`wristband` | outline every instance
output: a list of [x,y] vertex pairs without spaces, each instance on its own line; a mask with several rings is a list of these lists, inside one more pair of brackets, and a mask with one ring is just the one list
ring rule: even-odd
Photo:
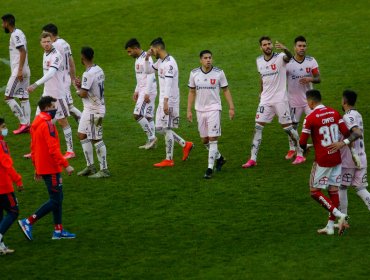
[[346,145],[350,144],[350,141],[348,139],[344,139],[343,141]]

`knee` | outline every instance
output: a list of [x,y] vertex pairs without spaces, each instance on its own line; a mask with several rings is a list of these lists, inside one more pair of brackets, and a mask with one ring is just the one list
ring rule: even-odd
[[11,209],[8,214],[9,214],[10,218],[11,216],[12,221],[14,221],[18,218],[19,214],[19,210],[18,207],[15,207]]
[[202,142],[205,146],[206,145],[208,144],[210,140],[209,137],[206,137],[202,138]]
[[81,141],[87,138],[87,135],[86,134],[78,133],[77,135],[79,140]]
[[136,114],[133,114],[133,116],[136,121],[140,119],[140,116]]

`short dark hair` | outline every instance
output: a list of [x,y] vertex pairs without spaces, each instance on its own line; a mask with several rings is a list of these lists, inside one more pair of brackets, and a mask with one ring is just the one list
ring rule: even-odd
[[54,98],[50,96],[43,96],[43,98],[42,96],[38,102],[38,106],[42,112],[43,111],[44,111],[46,107],[51,106],[53,101],[54,102],[58,101]]
[[298,41],[302,42],[306,42],[305,36],[304,38],[301,34],[300,36],[297,36],[294,41],[296,44]]
[[348,89],[343,91],[343,95],[342,95],[345,100],[345,101],[348,105],[353,106],[355,105],[357,100],[357,96],[356,92]]
[[0,118],[0,125],[3,125],[5,123],[5,119],[1,117]]
[[315,89],[311,89],[306,92],[306,96],[308,100],[309,99],[315,102],[321,102],[321,94],[319,90]]
[[271,38],[268,36],[263,36],[261,37],[260,37],[259,42],[260,46],[263,40],[271,41]]
[[58,30],[57,26],[51,23],[50,23],[46,25],[42,28],[42,30],[52,34],[53,36],[57,36],[58,34]]
[[199,58],[202,58],[204,54],[210,54],[212,57],[212,52],[209,50],[203,50],[201,51],[199,56],[201,57]]
[[135,38],[131,38],[133,39],[128,40],[125,45],[125,49],[127,50],[129,48],[141,48],[139,41]]
[[81,53],[84,57],[86,59],[89,61],[92,61],[94,57],[94,51],[91,47],[87,46],[83,47],[82,46]]
[[165,49],[165,44],[162,38],[160,37],[159,37],[155,39],[150,43],[150,46],[155,46],[155,47],[159,46],[161,49]]
[[15,19],[14,15],[10,14],[6,14],[2,16],[2,20],[8,23],[12,26],[15,26]]

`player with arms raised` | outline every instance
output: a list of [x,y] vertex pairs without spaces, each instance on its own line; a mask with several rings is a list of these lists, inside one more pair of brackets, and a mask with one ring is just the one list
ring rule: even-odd
[[[133,115],[135,119],[140,125],[147,136],[147,143],[138,148],[145,149],[149,149],[154,148],[157,141],[155,134],[155,126],[153,116],[154,118],[155,101],[157,93],[157,88],[155,74],[146,74],[144,71],[146,52],[141,49],[140,44],[134,37],[126,43],[125,48],[127,50],[127,54],[135,59],[135,71],[137,84],[134,92],[133,99],[136,103]],[[153,64],[152,58],[149,56],[149,63]]]
[[[313,110],[304,120],[302,132],[300,139],[300,145],[303,150],[307,151],[307,139],[311,136],[315,150],[315,160],[311,171],[310,186],[311,197],[315,200],[330,212],[329,220],[325,228],[318,230],[318,233],[330,235],[334,234],[334,222],[338,217],[339,235],[343,233],[348,216],[338,210],[339,203],[338,188],[341,183],[341,159],[340,152],[333,149],[332,144],[338,141],[341,133],[348,138],[343,141],[348,144],[355,140],[357,136],[352,133],[351,135],[340,115],[337,111],[325,106],[321,102],[321,93],[317,90],[309,90],[306,94],[308,105]],[[330,199],[322,193],[322,189],[328,189]]]
[[[7,103],[14,115],[18,118],[20,123],[19,128],[13,131],[14,134],[18,134],[28,132],[30,127],[30,121],[31,111],[29,99],[29,95],[27,89],[30,79],[30,69],[28,63],[28,55],[26,38],[23,32],[19,29],[15,27],[15,17],[11,14],[2,15],[2,26],[6,33],[11,33],[10,37],[9,48],[10,56],[11,76],[8,81],[5,92],[5,102]],[[14,98],[15,97],[19,98],[20,102],[20,106]]]
[[[312,84],[316,84],[321,82],[318,63],[312,56],[306,56],[307,45],[306,40],[303,36],[299,36],[294,39],[295,44],[294,46],[295,54],[294,56],[287,65],[287,83],[289,103],[293,127],[297,130],[300,119],[303,113],[307,116],[311,111],[307,103],[306,94],[307,91],[313,88]],[[295,144],[292,138],[288,135],[289,143],[289,150],[285,158],[289,160],[293,158],[296,153],[296,149]],[[300,161],[299,158],[292,163],[295,164]]]
[[[166,159],[153,165],[156,167],[165,167],[174,166],[173,154],[174,142],[175,141],[183,147],[183,156],[182,160],[186,160],[188,157],[190,152],[193,147],[193,143],[186,141],[173,131],[173,128],[177,128],[179,124],[179,109],[180,97],[178,84],[179,82],[179,75],[177,63],[173,57],[166,52],[165,44],[161,38],[156,38],[151,43],[145,59],[144,70],[147,74],[158,72],[160,92],[159,103],[156,114],[156,130],[157,132],[165,135],[166,151]],[[154,55],[157,59],[156,63],[151,65],[149,59],[150,55]]]

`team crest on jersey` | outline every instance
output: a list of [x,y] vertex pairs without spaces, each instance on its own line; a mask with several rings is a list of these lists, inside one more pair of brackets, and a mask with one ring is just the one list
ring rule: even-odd
[[306,69],[306,73],[310,73],[311,72],[311,68],[307,67]]
[[47,61],[46,65],[48,66],[46,67],[50,67],[50,61]]
[[272,64],[271,67],[272,70],[276,70],[276,64]]
[[216,82],[216,79],[210,79],[210,82],[213,86]]
[[325,185],[324,186],[328,184],[328,177],[324,176],[326,177],[324,177],[319,180],[319,184],[321,185]]
[[137,71],[138,69],[139,71],[139,67],[140,67],[138,63],[136,66]]

